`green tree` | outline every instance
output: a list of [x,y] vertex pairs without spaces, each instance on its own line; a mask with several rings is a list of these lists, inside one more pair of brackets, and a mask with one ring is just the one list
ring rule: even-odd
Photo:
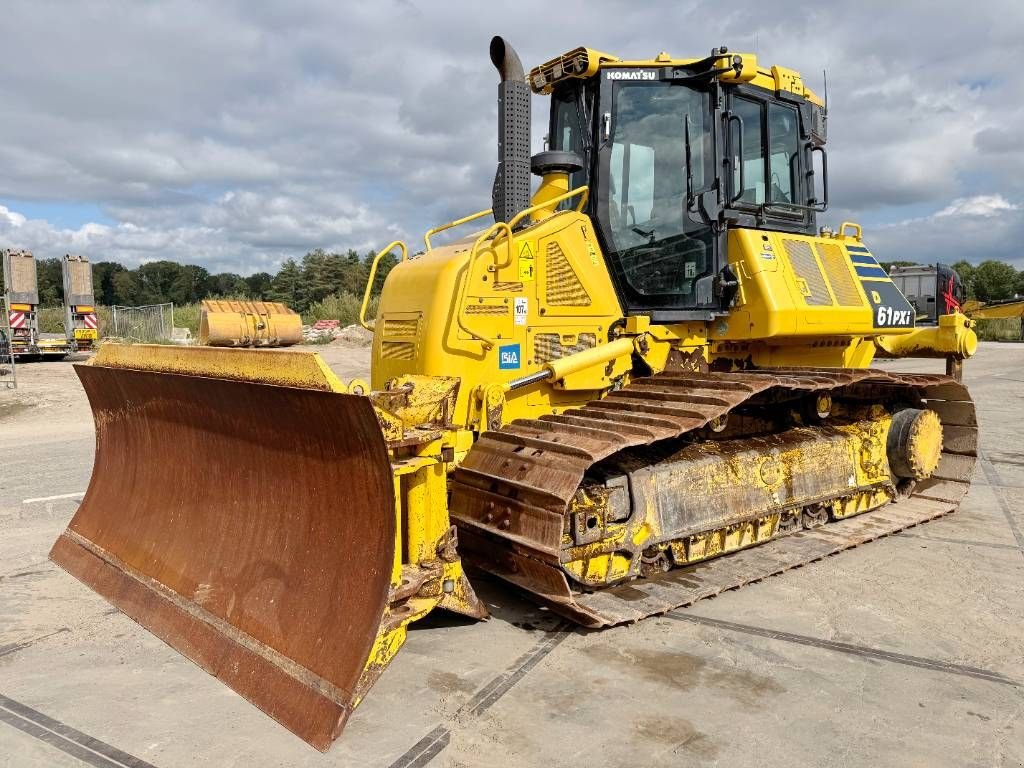
[[1018,271],[1017,278],[1014,285],[1014,290],[1015,296],[1024,296],[1024,270],[1020,270],[1022,271]]
[[37,279],[37,287],[41,306],[60,306],[63,301],[63,283],[61,259],[57,258],[36,259]]
[[305,254],[302,260],[301,267],[302,283],[304,288],[306,304],[319,301],[334,291],[332,286],[333,272],[331,255],[322,249],[316,249]]
[[180,305],[200,301],[209,294],[210,276],[208,271],[203,267],[196,265],[182,265],[177,274],[173,279],[170,286],[169,300]]
[[978,300],[987,302],[1003,300],[1013,297],[1018,277],[1017,270],[1008,264],[1000,261],[988,260],[981,263],[974,272],[973,279],[974,292]]
[[974,290],[974,283],[975,267],[965,260],[960,260],[952,265],[954,270],[958,273],[964,285],[967,297],[970,298],[976,298]]
[[244,278],[247,288],[246,294],[253,300],[263,300],[267,299],[272,289],[272,282],[273,278],[268,272],[259,272]]
[[181,286],[183,268],[180,264],[167,260],[160,260],[141,265],[135,272],[136,279],[138,286],[138,299],[141,304],[153,304],[169,302],[174,300],[176,285]]
[[114,279],[115,275],[127,271],[125,267],[115,262],[104,261],[93,263],[93,288],[96,302],[101,305],[110,305],[118,303],[115,296]]
[[340,276],[340,285],[335,288],[335,292],[346,292],[358,296],[362,296],[368,279],[369,265],[363,261],[355,250],[349,249],[343,257],[343,270]]
[[211,277],[209,283],[209,295],[224,297],[235,297],[247,295],[248,291],[248,286],[244,278],[237,274],[233,273],[219,273]]
[[111,281],[112,287],[111,304],[115,304],[125,306],[132,306],[138,304],[139,290],[138,284],[134,271],[124,270],[114,274]]
[[299,312],[305,311],[309,307],[303,283],[304,277],[301,269],[294,259],[287,259],[282,265],[279,271],[272,281],[269,297],[272,301],[284,302],[291,308]]
[[[383,287],[384,281],[387,276],[390,272],[398,263],[398,257],[392,252],[383,257],[379,263],[372,290],[373,295],[379,295]],[[371,250],[366,254],[365,261],[365,266],[367,273],[367,280],[370,266],[376,254]]]

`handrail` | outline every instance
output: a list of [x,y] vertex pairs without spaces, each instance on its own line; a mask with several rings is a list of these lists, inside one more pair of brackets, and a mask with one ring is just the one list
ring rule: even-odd
[[429,230],[424,235],[424,240],[427,251],[432,248],[430,240],[431,237],[441,232],[482,217],[492,213],[492,209],[487,209],[447,223]]
[[[498,222],[492,225],[479,236],[470,252],[466,268],[466,272],[455,313],[458,327],[464,332],[481,342],[486,351],[494,347],[494,342],[470,329],[463,320],[462,308],[466,306],[466,296],[475,263],[484,242],[493,238],[489,248],[493,254],[498,240],[499,232],[504,234],[507,240],[508,259],[506,263],[500,266],[496,264],[496,268],[504,268],[510,266],[514,253],[514,226],[537,210],[553,208],[563,201],[581,195],[581,199],[575,208],[576,212],[580,212],[587,202],[589,195],[589,187],[585,185],[523,210],[514,216],[508,223]],[[484,214],[476,214],[464,220],[476,218]]]
[[566,200],[570,199],[577,196],[581,196],[581,200],[577,205],[575,209],[577,213],[581,211],[589,198],[589,186],[583,185],[560,195],[525,209],[514,216],[509,223],[509,226],[513,228],[525,217],[530,215],[539,210],[546,208],[551,208]]
[[511,255],[514,238],[511,226],[504,222],[496,222],[477,238],[471,251],[466,267],[466,274],[459,297],[459,301],[455,309],[456,320],[459,328],[472,337],[481,342],[485,350],[489,350],[494,347],[494,342],[470,329],[463,320],[462,310],[466,303],[466,295],[473,272],[473,268],[481,245],[493,235],[495,242],[490,245],[493,252],[498,236],[496,230],[504,231],[509,244],[509,251]]
[[383,256],[388,254],[397,247],[401,250],[401,257],[400,261],[404,261],[408,259],[408,252],[407,247],[403,241],[392,241],[385,249],[376,254],[372,262],[359,314],[359,321],[361,326],[367,330],[372,331],[374,330],[373,326],[369,325],[365,316],[379,263]]
[[840,226],[838,232],[838,237],[843,238],[848,237],[845,232],[848,227],[852,227],[856,230],[856,234],[852,238],[858,241],[862,241],[862,228],[860,224],[850,221],[843,221]]

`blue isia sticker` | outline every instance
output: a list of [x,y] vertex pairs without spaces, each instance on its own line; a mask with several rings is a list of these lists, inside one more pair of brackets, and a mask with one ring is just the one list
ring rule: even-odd
[[500,346],[498,350],[499,354],[499,369],[505,370],[510,369],[519,369],[520,365],[521,351],[520,344],[512,344]]

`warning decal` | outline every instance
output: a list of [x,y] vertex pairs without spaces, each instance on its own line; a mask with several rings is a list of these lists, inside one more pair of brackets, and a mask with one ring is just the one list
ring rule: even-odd
[[528,241],[522,244],[519,253],[519,258],[518,262],[519,266],[519,282],[525,282],[535,279],[535,254]]

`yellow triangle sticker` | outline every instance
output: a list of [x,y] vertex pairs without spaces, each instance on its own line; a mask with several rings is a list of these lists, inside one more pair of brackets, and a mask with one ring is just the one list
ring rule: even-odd
[[529,241],[524,241],[519,252],[518,268],[519,274],[519,282],[525,282],[535,279],[535,256]]

